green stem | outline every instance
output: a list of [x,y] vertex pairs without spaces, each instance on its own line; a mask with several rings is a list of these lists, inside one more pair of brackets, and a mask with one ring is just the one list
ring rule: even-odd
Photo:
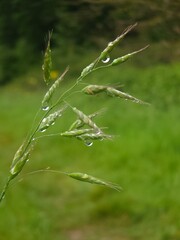
[[[63,93],[61,95],[57,101],[56,100],[55,104],[50,107],[43,116],[40,120],[38,124],[37,125],[34,130],[31,129],[29,134],[28,135],[26,141],[25,139],[26,145],[24,149],[23,154],[25,153],[31,144],[35,135],[37,132],[43,120],[50,112],[53,109],[64,100],[64,96],[77,86],[84,78],[92,72],[104,67],[98,67],[100,68],[95,68],[93,69],[84,76],[80,76],[78,77],[76,82],[68,89]],[[5,196],[5,195],[10,183],[14,176],[10,175],[7,180],[1,193],[0,198],[0,204]],[[94,67],[98,64],[99,60],[99,58],[98,58],[94,61],[95,63]],[[35,120],[39,112],[39,109],[35,117]],[[23,167],[21,170],[22,171]],[[105,67],[107,67],[106,65]]]
[[11,180],[12,180],[12,177],[11,176],[9,177],[8,178],[1,193],[0,198],[0,204],[4,198],[9,185]]

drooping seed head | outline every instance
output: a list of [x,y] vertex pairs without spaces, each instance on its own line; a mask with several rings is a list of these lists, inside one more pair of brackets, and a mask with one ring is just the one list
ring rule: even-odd
[[114,88],[110,87],[108,87],[107,90],[106,89],[108,95],[112,97],[125,98],[123,99],[134,101],[132,102],[143,104],[149,104],[145,102],[144,102],[141,100],[134,97],[127,93],[125,93]]
[[105,181],[92,176],[84,173],[76,172],[74,173],[66,173],[68,176],[77,180],[90,183],[92,184],[96,184],[101,185],[114,189],[118,191],[122,191],[122,188],[116,184],[108,182]]

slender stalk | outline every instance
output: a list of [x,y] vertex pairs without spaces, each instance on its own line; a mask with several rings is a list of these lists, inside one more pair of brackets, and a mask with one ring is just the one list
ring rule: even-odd
[[13,178],[9,177],[8,178],[6,182],[0,195],[0,203],[1,203],[5,196],[7,190],[12,179]]
[[[73,92],[74,88],[88,76],[95,71],[118,65],[124,62],[134,55],[142,51],[148,47],[147,46],[139,50],[118,58],[113,60],[110,64],[99,66],[98,67],[98,63],[108,56],[111,52],[130,30],[134,28],[137,25],[135,24],[126,29],[122,34],[113,41],[108,44],[107,46],[93,62],[83,69],[80,75],[77,79],[74,84],[61,94],[54,104],[50,104],[50,101],[55,91],[58,87],[64,76],[68,70],[67,67],[63,74],[54,82],[46,93],[42,101],[43,108],[45,109],[44,103],[48,103],[48,107],[45,113],[41,115],[39,122],[35,125],[36,120],[40,112],[42,112],[42,108],[38,110],[36,114],[31,128],[25,140],[25,141],[16,153],[11,165],[10,172],[9,176],[6,182],[0,195],[0,203],[1,203],[6,193],[10,183],[23,169],[29,156],[31,149],[32,151],[33,141],[46,136],[53,136],[58,135],[62,137],[65,136],[75,137],[85,142],[88,140],[95,140],[110,139],[111,136],[103,133],[99,127],[91,120],[91,118],[75,107],[71,108],[76,114],[78,119],[84,123],[79,126],[71,129],[62,133],[44,135],[39,137],[35,137],[36,133],[41,129],[42,124],[45,130],[51,125],[52,125],[56,118],[60,116],[62,112],[55,111],[54,113],[50,114],[51,111],[60,104],[64,104],[65,100],[73,94],[78,92]],[[79,180],[102,185],[108,186],[117,190],[119,187],[113,184],[105,182],[86,174],[78,173],[69,173],[61,172],[71,177]],[[49,84],[51,69],[51,56],[50,41],[49,39],[45,55],[43,67],[45,82]],[[112,96],[120,96],[120,92],[124,97],[124,94],[117,90],[109,87],[107,90]],[[86,129],[82,128],[84,125],[88,125],[90,129]],[[132,98],[131,96],[126,94],[126,98],[127,97]],[[52,172],[60,172],[52,170]],[[132,99],[137,100],[136,97]],[[75,126],[73,123],[71,126]]]

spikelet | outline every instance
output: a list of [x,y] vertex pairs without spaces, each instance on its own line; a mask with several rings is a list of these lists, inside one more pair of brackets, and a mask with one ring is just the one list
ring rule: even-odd
[[81,135],[92,131],[92,129],[75,129],[77,130],[67,131],[62,133],[59,135],[66,137],[76,137]]
[[83,123],[88,125],[88,126],[92,128],[97,132],[101,132],[100,128],[90,119],[92,118],[90,118],[85,114],[81,111],[79,110],[75,107],[73,107],[72,110],[76,113],[79,118]]
[[[84,126],[85,124],[82,120],[78,119],[74,122],[72,122],[74,123],[70,126],[69,131],[76,129],[78,129]],[[102,112],[102,110],[98,111],[97,111],[87,116],[91,119],[91,120]]]
[[63,79],[65,75],[69,69],[68,67],[67,67],[60,77],[57,79],[49,89],[45,95],[42,101],[42,108],[47,108],[45,107],[49,105],[49,102],[53,95],[55,91],[59,86],[60,83]]
[[89,133],[81,134],[83,135],[76,137],[80,140],[82,140],[86,142],[88,140],[101,140],[108,139],[112,139],[112,136],[107,134],[105,134],[101,132],[102,133]]
[[49,85],[51,78],[52,61],[51,56],[50,41],[50,37],[51,37],[49,33],[49,38],[47,46],[44,57],[44,62],[42,66],[44,80],[47,85]]
[[83,77],[87,75],[87,74],[91,72],[94,67],[96,63],[96,61],[92,63],[83,69],[81,73],[81,77]]
[[82,90],[85,94],[92,95],[99,94],[97,93],[104,92],[106,90],[107,86],[99,85],[89,85],[82,89]]
[[110,66],[115,66],[120,64],[126,61],[133,56],[138,53],[144,50],[150,46],[148,45],[146,46],[145,47],[141,49],[128,54],[113,60],[111,64],[107,65]]
[[61,117],[62,116],[62,112],[66,109],[66,106],[64,107],[63,108],[58,110],[51,114],[47,117],[43,119],[39,127],[39,131],[43,132],[47,130],[47,128],[48,128],[54,124],[57,118]]
[[124,32],[113,41],[108,44],[108,45],[103,51],[100,55],[99,60],[102,60],[108,56],[111,51],[115,48],[126,35],[126,34],[132,30],[137,24],[135,24],[130,26],[124,31]]
[[15,178],[22,170],[24,166],[28,160],[30,155],[31,149],[32,151],[33,146],[31,146],[19,159],[10,169],[11,179]]
[[128,94],[123,92],[111,87],[108,87],[107,90],[106,89],[108,95],[113,97],[124,98],[126,100],[130,100],[136,103],[145,104],[149,104],[147,103],[142,101]]
[[122,189],[119,185],[99,179],[87,174],[78,172],[74,172],[76,173],[65,173],[70,177],[80,181],[87,182],[92,184],[96,184],[105,186],[113,189],[118,191],[122,191]]
[[19,160],[23,155],[25,150],[26,144],[25,146],[25,141],[19,148],[16,152],[12,161],[12,163],[11,167],[13,167]]

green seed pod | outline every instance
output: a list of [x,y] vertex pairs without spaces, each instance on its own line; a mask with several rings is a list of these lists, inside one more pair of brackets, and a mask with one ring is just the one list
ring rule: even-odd
[[126,61],[133,56],[138,53],[146,49],[148,46],[145,47],[139,50],[128,54],[113,60],[112,63],[108,66],[115,66],[122,63]]
[[51,114],[47,117],[43,119],[39,127],[39,131],[43,132],[47,130],[46,129],[55,123],[56,119],[62,116],[62,112],[66,109],[66,105],[65,107],[59,110],[58,110]]
[[62,136],[69,137],[76,137],[89,132],[93,130],[91,129],[76,129],[78,130],[67,131],[63,133],[59,134]]
[[45,95],[42,101],[42,105],[44,109],[46,106],[48,106],[49,102],[53,95],[55,91],[59,86],[60,83],[63,79],[65,75],[69,69],[70,68],[66,68],[64,72],[62,74],[53,84],[49,89]]
[[84,141],[91,140],[101,140],[108,139],[112,139],[112,136],[110,135],[105,134],[101,132],[102,133],[89,133],[81,134],[83,135],[76,137],[79,139]]
[[107,93],[109,96],[123,98],[127,100],[130,100],[136,103],[144,104],[148,104],[128,94],[118,90],[111,87],[108,87],[107,89]]
[[97,62],[94,62],[92,63],[82,70],[81,77],[82,77],[86,76],[90,71],[91,73],[91,71],[94,67],[96,63]]
[[32,148],[30,148],[16,163],[12,166],[10,170],[11,178],[12,179],[16,177],[22,170],[24,166],[28,160],[29,158],[30,152]]
[[51,78],[52,61],[51,56],[50,41],[50,35],[49,38],[47,46],[44,57],[44,62],[42,67],[44,80],[47,85],[49,85]]
[[135,24],[130,26],[124,31],[124,32],[113,41],[109,43],[107,47],[104,49],[99,58],[99,60],[102,60],[108,56],[111,51],[115,48],[126,35],[126,34],[132,30],[137,24]]
[[72,108],[75,113],[76,113],[80,120],[86,124],[91,127],[98,132],[101,132],[100,128],[85,114],[81,111],[74,107]]
[[19,148],[15,154],[13,159],[11,167],[12,165],[13,167],[15,163],[16,165],[16,161],[17,163],[22,156],[23,156],[25,149],[25,143],[23,143]]
[[113,183],[107,182],[100,179],[94,177],[90,175],[83,173],[76,172],[74,173],[67,173],[68,176],[77,180],[90,183],[92,184],[96,184],[101,185],[114,189],[118,191],[122,191],[122,188],[119,186]]
[[[84,124],[85,124],[82,120],[78,119],[70,126],[69,131],[70,131],[74,129],[78,129],[84,126]],[[88,116],[91,120],[102,112],[102,110],[95,112],[89,115]]]
[[84,121],[83,123],[80,119],[76,119],[78,120],[75,120],[72,124],[69,129],[69,131],[71,131],[75,129],[78,129],[84,126]]
[[104,92],[106,90],[107,86],[99,85],[88,85],[88,86],[82,89],[82,90],[85,94],[92,95],[99,94],[97,93]]

